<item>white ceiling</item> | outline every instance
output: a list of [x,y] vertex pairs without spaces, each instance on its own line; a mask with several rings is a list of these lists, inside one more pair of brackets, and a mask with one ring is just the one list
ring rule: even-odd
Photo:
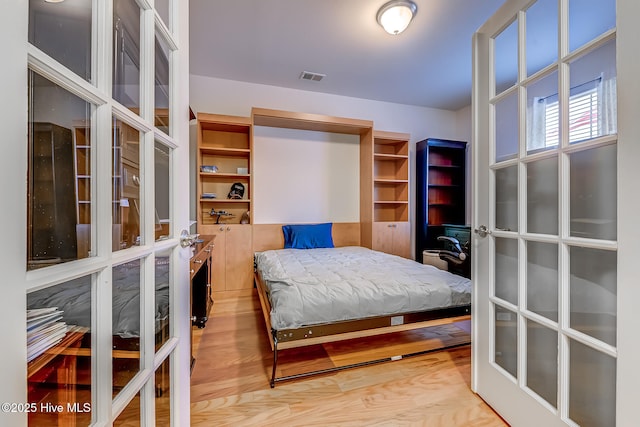
[[[190,0],[190,70],[192,74],[384,101],[452,110],[471,104],[471,39],[473,34],[506,0],[414,0],[418,6],[417,15],[406,31],[398,36],[388,35],[376,22],[376,11],[388,0]],[[327,75],[321,82],[298,79],[303,70]]]

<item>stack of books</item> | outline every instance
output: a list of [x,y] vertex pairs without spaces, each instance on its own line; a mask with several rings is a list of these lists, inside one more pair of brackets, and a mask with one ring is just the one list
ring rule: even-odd
[[63,312],[54,307],[27,310],[27,360],[31,361],[46,351],[60,342],[65,336],[69,328],[62,319]]

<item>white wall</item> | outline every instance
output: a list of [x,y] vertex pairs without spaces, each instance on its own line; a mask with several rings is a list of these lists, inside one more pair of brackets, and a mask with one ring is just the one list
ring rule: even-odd
[[467,142],[466,157],[466,190],[466,224],[471,224],[472,206],[473,201],[472,192],[473,173],[472,164],[473,145],[472,136],[472,125],[471,118],[472,116],[471,105],[456,111],[456,140],[465,141]]
[[[250,116],[252,107],[265,108],[326,115],[374,121],[375,130],[407,133],[411,134],[410,166],[411,192],[411,202],[413,206],[415,194],[415,184],[413,180],[415,164],[415,142],[428,138],[459,139],[464,135],[470,134],[470,110],[466,115],[451,111],[371,100],[250,83],[191,75],[190,80],[190,105],[195,112],[244,116]],[[256,182],[254,218],[253,222],[269,221],[274,218],[273,210],[278,209],[284,214],[291,212],[300,201],[292,198],[284,205],[278,206],[274,203],[267,209],[268,198],[273,200],[273,191],[280,191],[276,188],[270,193],[257,194],[260,183]],[[254,140],[254,169],[260,174],[261,164],[267,164],[271,159],[265,156],[266,151],[259,145],[265,141],[259,134]],[[322,177],[309,174],[308,179],[317,179],[312,185],[316,188],[325,188],[321,181],[326,179],[330,174],[335,173],[335,168],[326,170],[326,175]],[[340,215],[352,215],[347,208],[338,210]],[[192,218],[195,218],[195,200],[192,205]],[[296,138],[305,139],[303,133],[297,132]],[[317,197],[328,197],[326,191]],[[196,189],[192,188],[192,201]],[[411,223],[415,212],[411,210]],[[359,167],[356,161],[352,168]],[[309,82],[310,85],[323,83]],[[323,220],[331,220],[322,215]],[[193,137],[192,145],[196,144]]]
[[254,178],[254,190],[253,194],[254,214],[252,222],[258,224],[291,223],[352,222],[359,222],[359,136],[284,129],[256,126],[254,130],[254,157],[261,160],[255,161],[252,173]]

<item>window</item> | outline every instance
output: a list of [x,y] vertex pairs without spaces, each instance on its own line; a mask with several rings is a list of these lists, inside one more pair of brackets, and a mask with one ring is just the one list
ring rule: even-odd
[[[594,138],[600,135],[598,123],[598,110],[599,104],[598,89],[601,79],[597,79],[586,83],[571,89],[571,94],[569,100],[569,142],[572,143]],[[559,106],[557,94],[541,101],[546,103],[545,110],[545,148],[559,145]]]

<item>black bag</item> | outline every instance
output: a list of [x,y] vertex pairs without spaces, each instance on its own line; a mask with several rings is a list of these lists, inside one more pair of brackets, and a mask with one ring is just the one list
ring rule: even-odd
[[228,199],[242,199],[244,194],[245,189],[243,184],[238,182],[232,184],[231,188],[228,194]]

